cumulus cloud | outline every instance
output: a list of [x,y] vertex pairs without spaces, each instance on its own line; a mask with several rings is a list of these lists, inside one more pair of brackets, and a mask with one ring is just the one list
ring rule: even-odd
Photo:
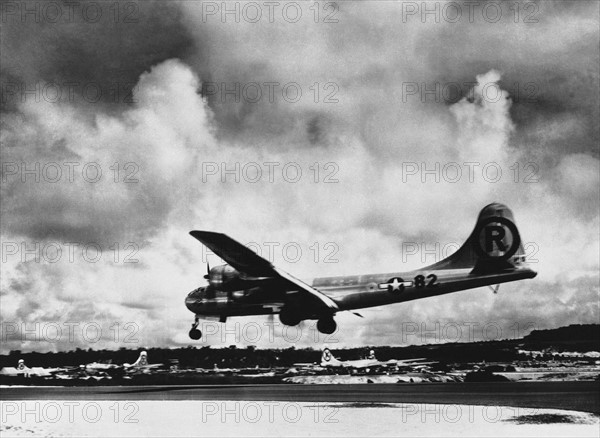
[[[133,322],[137,345],[188,345],[187,331],[193,317],[182,304],[185,293],[203,282],[205,252],[187,233],[191,228],[222,231],[266,254],[270,247],[274,263],[299,277],[408,270],[435,260],[422,254],[404,258],[402,242],[459,245],[469,234],[480,209],[491,201],[505,202],[513,210],[534,269],[540,272],[535,280],[503,286],[497,296],[482,289],[362,312],[364,320],[347,313],[338,316],[340,345],[420,342],[403,334],[414,325],[492,323],[508,334],[512,327],[545,327],[598,321],[598,216],[597,91],[597,51],[581,34],[597,37],[597,4],[539,3],[538,22],[422,22],[418,16],[403,21],[402,6],[388,2],[371,5],[341,3],[337,23],[315,23],[306,7],[302,21],[228,22],[203,14],[201,3],[185,2],[166,7],[153,2],[143,8],[138,24],[29,26],[33,32],[3,38],[3,79],[48,84],[53,78],[95,81],[104,76],[105,63],[128,67],[120,80],[137,84],[128,102],[32,99],[7,99],[2,113],[2,219],[3,260],[1,320],[17,324],[99,322],[103,336],[92,345],[84,339],[52,343],[29,339],[23,349],[56,349],[128,346],[109,326]],[[18,47],[33,47],[50,33],[67,56],[16,57]],[[259,346],[290,346],[290,338],[276,325],[275,343],[263,332]],[[238,326],[238,335],[210,337],[214,344],[246,343]],[[314,330],[307,322],[299,345],[315,345]],[[96,162],[103,172],[100,180],[92,182],[95,166],[82,175],[83,166]],[[303,252],[297,261],[282,251],[291,242]],[[267,317],[230,320],[235,333],[235,323],[270,323]],[[264,93],[256,101],[241,92],[248,84]],[[300,100],[282,91],[292,82],[303,91]],[[3,347],[18,348],[23,333],[17,330]],[[23,164],[34,170],[39,162],[40,180],[27,173],[23,182]],[[459,84],[452,99],[440,91],[449,84]],[[57,162],[64,175],[54,183],[54,169],[47,164]],[[87,31],[97,35],[75,50]],[[153,29],[164,29],[165,39],[158,43]],[[66,163],[78,163],[70,181]],[[70,261],[69,242],[78,244]],[[51,261],[58,248],[63,251],[58,261]],[[74,68],[80,58],[86,68]]]
[[12,129],[4,131],[2,155],[5,182],[1,191],[7,202],[3,203],[3,232],[18,236],[28,236],[38,239],[83,240],[105,244],[126,237],[141,242],[163,227],[177,200],[172,191],[172,186],[180,186],[189,179],[195,168],[195,159],[202,148],[210,150],[212,139],[209,125],[210,111],[197,93],[198,80],[189,69],[177,61],[166,61],[140,77],[137,103],[117,118],[100,113],[92,124],[80,117],[76,107],[45,102],[28,102],[20,106],[19,114],[7,115],[7,123]]

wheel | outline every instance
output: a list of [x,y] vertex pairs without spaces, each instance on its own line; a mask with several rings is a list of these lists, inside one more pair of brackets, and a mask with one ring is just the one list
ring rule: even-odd
[[193,328],[189,331],[189,337],[194,340],[198,340],[201,338],[202,334],[200,330]]
[[287,311],[282,311],[279,315],[280,322],[285,325],[289,326],[293,326],[298,325],[301,321],[301,319],[296,315],[291,312]]
[[329,317],[325,318],[322,318],[318,320],[317,325],[317,329],[322,333],[326,334],[330,334],[334,333],[337,327],[337,325],[333,318]]

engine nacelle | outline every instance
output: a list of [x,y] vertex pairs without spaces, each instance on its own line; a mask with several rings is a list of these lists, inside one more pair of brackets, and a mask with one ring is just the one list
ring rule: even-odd
[[244,302],[254,302],[260,298],[260,294],[261,288],[249,288],[251,289],[238,290],[231,292],[230,296],[233,301]]
[[237,291],[233,291],[231,294],[231,299],[235,301],[242,301],[246,300],[249,296],[250,295],[248,291],[244,290],[239,290]]
[[235,287],[236,283],[239,284],[240,276],[239,272],[229,265],[219,265],[221,266],[216,266],[210,269],[208,276],[208,281],[210,285],[219,290],[226,290],[232,287]]

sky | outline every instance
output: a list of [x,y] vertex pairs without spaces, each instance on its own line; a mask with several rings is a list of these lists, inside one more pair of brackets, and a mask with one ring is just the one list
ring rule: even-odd
[[[2,258],[0,286],[1,352],[115,348],[253,345],[263,348],[420,344],[520,337],[535,329],[599,322],[599,2],[430,2],[426,8],[421,2],[189,2],[8,2],[1,4],[1,225]],[[532,268],[538,272],[536,279],[502,285],[497,295],[484,288],[362,311],[363,319],[344,311],[336,317],[340,330],[328,337],[316,333],[314,320],[286,330],[276,318],[261,316],[202,323],[205,339],[193,343],[187,333],[194,317],[182,303],[187,292],[203,284],[207,266],[221,263],[187,233],[194,229],[225,232],[298,278],[411,270],[447,256],[467,238],[481,209],[490,202],[502,202],[512,209]]]

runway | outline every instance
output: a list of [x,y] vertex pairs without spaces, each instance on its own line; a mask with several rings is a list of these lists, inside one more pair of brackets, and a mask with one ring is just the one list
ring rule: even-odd
[[88,401],[107,400],[151,401],[172,400],[180,401],[187,400],[201,401],[208,400],[261,401],[378,403],[414,403],[461,404],[491,406],[506,406],[572,410],[600,414],[600,381],[577,382],[507,382],[473,383],[366,384],[356,385],[293,385],[287,384],[265,385],[207,385],[185,386],[102,386],[80,387],[6,387],[0,389],[0,400],[84,400]]

